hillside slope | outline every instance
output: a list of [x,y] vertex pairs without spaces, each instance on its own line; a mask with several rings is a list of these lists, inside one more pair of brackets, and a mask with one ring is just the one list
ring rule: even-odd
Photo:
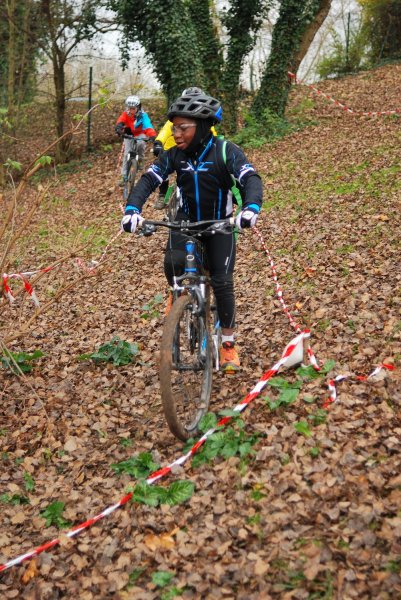
[[[154,508],[131,503],[84,533],[37,558],[32,566],[15,567],[0,576],[0,595],[5,598],[114,598],[118,599],[191,598],[282,599],[349,598],[386,600],[401,597],[400,441],[401,427],[401,210],[400,117],[381,116],[368,118],[346,113],[300,85],[293,90],[288,114],[313,123],[284,139],[248,154],[264,178],[266,205],[258,225],[273,258],[285,300],[299,325],[311,328],[311,345],[319,361],[336,361],[329,376],[368,374],[383,361],[396,367],[364,382],[352,376],[338,385],[339,402],[322,409],[328,395],[326,376],[304,382],[294,403],[280,401],[278,389],[268,386],[244,413],[245,435],[259,434],[252,456],[222,458],[194,467],[189,463],[170,479],[189,479],[197,485],[191,500],[184,505]],[[76,525],[120,499],[132,479],[127,473],[119,477],[110,466],[141,452],[151,452],[154,460],[164,466],[182,454],[182,446],[169,433],[161,413],[157,373],[157,355],[163,321],[162,306],[153,313],[145,305],[167,290],[162,272],[163,237],[140,238],[123,235],[111,243],[102,275],[86,278],[39,320],[39,326],[11,349],[45,352],[36,369],[22,381],[2,372],[1,443],[3,455],[2,502],[1,563],[59,535],[39,514],[53,501],[65,502],[64,519]],[[92,231],[95,239],[83,258],[98,258],[118,230],[120,215],[116,165],[119,148],[113,150],[70,174],[61,171],[42,210],[35,217],[29,237],[20,243],[14,268],[26,270],[49,264]],[[238,307],[238,343],[243,364],[243,371],[233,378],[214,377],[212,411],[234,407],[276,361],[294,334],[277,298],[268,258],[250,232],[240,238],[236,276]],[[318,85],[323,91],[358,111],[400,109],[401,67],[397,65]],[[140,363],[121,367],[76,360],[81,353],[90,353],[115,335],[140,345]],[[43,276],[34,289],[42,302],[52,297],[59,285],[70,280],[78,268],[71,260],[63,269]],[[32,314],[31,304],[21,296],[14,308],[4,311],[4,329],[11,331]],[[151,579],[158,570],[175,574],[162,591]],[[289,386],[300,379],[294,372],[282,372]],[[29,497],[29,505],[12,502],[12,496]],[[150,200],[145,215],[156,217]]]

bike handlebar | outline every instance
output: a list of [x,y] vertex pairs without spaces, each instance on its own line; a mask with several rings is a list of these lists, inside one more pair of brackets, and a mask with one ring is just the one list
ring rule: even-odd
[[150,141],[150,138],[146,137],[145,138],[141,137],[136,137],[132,134],[129,134],[123,133],[121,137],[124,139],[129,139],[138,141],[142,141],[146,142]]
[[[230,233],[226,230],[235,224],[235,217],[231,217],[227,219],[217,220],[207,220],[194,222],[184,221],[168,221],[144,220],[137,226],[141,231],[142,235],[148,236],[153,234],[159,226],[184,233],[190,231],[193,235],[194,233],[203,234],[207,232],[220,233]],[[193,230],[200,227],[205,227],[201,231],[195,232]]]

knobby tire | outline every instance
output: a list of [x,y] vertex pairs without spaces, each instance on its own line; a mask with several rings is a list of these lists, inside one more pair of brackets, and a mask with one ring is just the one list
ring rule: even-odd
[[204,316],[192,315],[193,299],[188,294],[180,297],[174,302],[165,322],[161,343],[160,362],[159,370],[162,402],[165,417],[171,432],[179,439],[184,441],[192,437],[197,433],[200,420],[207,413],[211,394],[213,365],[212,360],[212,349],[210,335]]
[[132,160],[128,176],[128,180],[125,182],[124,191],[124,199],[127,200],[129,195],[135,184],[135,182],[138,170],[138,163],[136,159],[132,159]]

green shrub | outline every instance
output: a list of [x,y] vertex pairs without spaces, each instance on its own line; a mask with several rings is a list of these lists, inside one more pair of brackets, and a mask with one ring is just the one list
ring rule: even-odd
[[322,57],[318,62],[316,66],[316,71],[320,78],[338,77],[349,73],[356,72],[367,67],[367,45],[366,34],[360,26],[358,29],[350,29],[348,50],[340,34],[333,28],[330,31],[332,38],[332,42],[327,54]]
[[104,362],[109,362],[117,366],[123,366],[135,361],[139,352],[138,344],[122,340],[118,336],[114,336],[111,341],[101,345],[96,352],[89,354],[83,354],[78,357],[81,360],[90,359],[97,363]]
[[282,117],[268,109],[265,109],[258,119],[250,113],[244,114],[244,120],[245,124],[243,128],[238,131],[236,135],[232,138],[234,142],[240,146],[258,148],[268,143],[281,138],[288,134],[292,129],[291,125]]

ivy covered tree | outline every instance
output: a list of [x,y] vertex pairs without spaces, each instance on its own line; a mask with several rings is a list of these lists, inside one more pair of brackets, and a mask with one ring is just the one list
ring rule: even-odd
[[[190,3],[184,0],[153,0],[149,2],[145,0],[109,0],[108,5],[117,15],[117,22],[122,26],[124,37],[122,47],[123,63],[127,64],[130,60],[128,42],[139,42],[143,47],[156,73],[165,94],[169,102],[179,95],[184,88],[193,85],[204,85],[205,79],[202,63],[202,55],[199,51],[195,23],[192,17]],[[199,0],[197,4],[202,5]]]
[[267,13],[271,2],[267,3],[262,0],[233,0],[225,14],[222,20],[227,30],[229,41],[227,45],[227,55],[222,76],[221,90],[224,103],[224,115],[226,131],[235,132],[237,124],[238,94],[239,84],[245,58],[254,45],[256,35],[261,26],[264,17]]
[[[108,7],[117,13],[117,22],[123,27],[124,39],[128,42],[139,42],[144,47],[169,103],[181,93],[184,88],[193,85],[203,87],[210,93],[223,97],[225,114],[224,123],[228,129],[235,130],[237,111],[239,81],[246,55],[252,49],[257,31],[261,25],[263,15],[271,4],[273,0],[232,0],[227,10],[223,10],[221,20],[219,20],[214,3],[209,0],[153,0],[149,2],[145,0],[108,0]],[[129,45],[123,43],[123,59],[126,64],[129,60]]]
[[221,75],[224,66],[223,47],[220,38],[218,25],[218,17],[213,4],[210,0],[192,0],[189,5],[189,13],[192,21],[195,25],[195,30],[197,42],[197,50],[199,54],[201,62],[205,84],[210,94],[216,96],[220,94],[221,80]]
[[39,49],[34,37],[38,27],[38,23],[34,0],[6,0],[0,7],[0,102],[2,106],[6,106],[10,117],[17,112],[22,103],[29,101],[35,92],[36,63]]
[[272,48],[260,89],[253,106],[253,113],[258,119],[266,108],[279,115],[283,114],[287,100],[289,85],[287,71],[298,66],[330,8],[331,0],[232,0],[226,3],[218,14],[214,0],[107,0],[109,8],[115,12],[124,34],[123,55],[125,63],[129,62],[129,42],[138,42],[143,46],[157,76],[169,103],[180,94],[183,88],[193,85],[201,86],[210,93],[222,98],[224,109],[224,128],[231,133],[236,130],[241,75],[245,59],[253,47],[264,19],[268,16],[270,9],[279,7],[279,15],[273,31]]
[[252,112],[258,120],[263,121],[263,115],[266,111],[283,117],[286,108],[291,81],[288,72],[297,72],[303,39],[313,31],[313,23],[324,8],[326,16],[332,0],[307,0],[303,2],[296,0],[281,0],[278,18],[273,30],[271,51],[264,72],[259,90],[252,105]]

